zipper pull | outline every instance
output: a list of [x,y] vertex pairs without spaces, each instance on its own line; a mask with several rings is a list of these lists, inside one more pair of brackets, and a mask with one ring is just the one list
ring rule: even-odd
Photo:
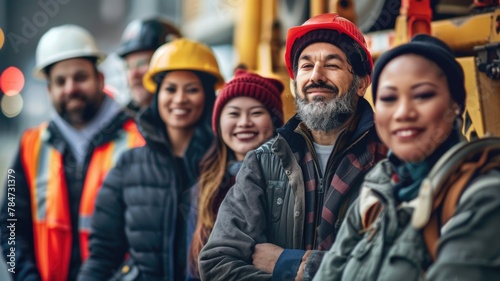
[[324,192],[323,183],[323,179],[322,178],[320,179],[319,192],[320,194]]

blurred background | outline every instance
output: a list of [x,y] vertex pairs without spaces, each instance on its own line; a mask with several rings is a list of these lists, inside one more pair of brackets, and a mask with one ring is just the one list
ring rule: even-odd
[[[53,112],[48,97],[45,81],[35,79],[32,75],[32,70],[35,64],[35,52],[37,44],[41,36],[52,27],[69,23],[79,25],[90,31],[96,39],[99,48],[108,54],[108,58],[100,65],[100,69],[104,72],[106,80],[106,89],[111,92],[119,103],[126,104],[129,99],[122,60],[113,52],[118,48],[120,37],[127,23],[134,19],[156,15],[162,15],[178,26],[183,22],[184,14],[181,8],[181,1],[175,0],[143,0],[139,1],[127,0],[24,0],[14,1],[0,0],[0,97],[1,101],[0,124],[0,172],[1,191],[3,191],[7,168],[10,164],[17,150],[19,137],[26,128],[37,125],[42,121],[48,120]],[[190,1],[199,3],[193,4],[188,13],[191,18],[197,10],[211,9],[213,14],[217,14],[221,21],[228,16],[225,12],[215,13],[216,6],[206,4],[210,1]],[[231,60],[231,49],[224,46],[215,47],[220,62]],[[224,73],[230,75],[230,69],[224,69]]]

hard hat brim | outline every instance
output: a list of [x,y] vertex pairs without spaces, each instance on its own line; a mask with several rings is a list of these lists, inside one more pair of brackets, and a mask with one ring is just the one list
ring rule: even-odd
[[143,84],[146,90],[151,93],[155,94],[158,86],[154,78],[154,77],[160,73],[164,72],[179,71],[194,71],[203,72],[213,76],[216,78],[215,88],[216,90],[221,89],[225,82],[224,79],[220,74],[216,73],[210,72],[204,69],[196,69],[188,68],[184,69],[180,68],[175,68],[177,69],[170,69],[160,70],[156,72],[152,73],[153,72],[148,72],[144,75],[143,80]]
[[107,55],[102,52],[93,52],[83,56],[82,52],[77,50],[78,51],[73,51],[63,54],[59,55],[56,59],[44,61],[44,63],[40,65],[35,66],[32,71],[34,77],[41,80],[45,79],[45,74],[44,69],[49,66],[58,62],[65,60],[77,58],[97,58],[96,65],[98,65],[106,59]]

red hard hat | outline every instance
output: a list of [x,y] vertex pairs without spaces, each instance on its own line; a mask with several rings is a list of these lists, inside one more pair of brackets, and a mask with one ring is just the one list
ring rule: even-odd
[[300,26],[293,27],[288,30],[287,38],[286,42],[285,61],[290,78],[294,79],[293,66],[292,58],[293,60],[292,48],[296,40],[298,39],[310,31],[322,29],[330,29],[345,34],[351,38],[362,47],[367,59],[364,63],[368,64],[369,70],[373,69],[373,61],[370,52],[369,52],[363,35],[359,30],[354,23],[342,17],[335,13],[326,13],[311,18],[305,22]]

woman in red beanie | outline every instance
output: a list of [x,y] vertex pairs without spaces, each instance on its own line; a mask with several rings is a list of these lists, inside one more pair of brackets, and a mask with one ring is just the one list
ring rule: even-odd
[[280,96],[284,88],[283,84],[278,80],[270,78],[265,78],[253,73],[238,69],[233,79],[222,88],[215,102],[212,118],[212,127],[215,137],[212,145],[201,162],[201,171],[196,194],[197,208],[193,208],[189,226],[195,227],[189,254],[190,280],[199,280],[198,267],[198,255],[208,238],[214,225],[219,207],[227,192],[234,183],[234,179],[247,152],[258,147],[273,136],[276,129],[283,125],[283,110]]

